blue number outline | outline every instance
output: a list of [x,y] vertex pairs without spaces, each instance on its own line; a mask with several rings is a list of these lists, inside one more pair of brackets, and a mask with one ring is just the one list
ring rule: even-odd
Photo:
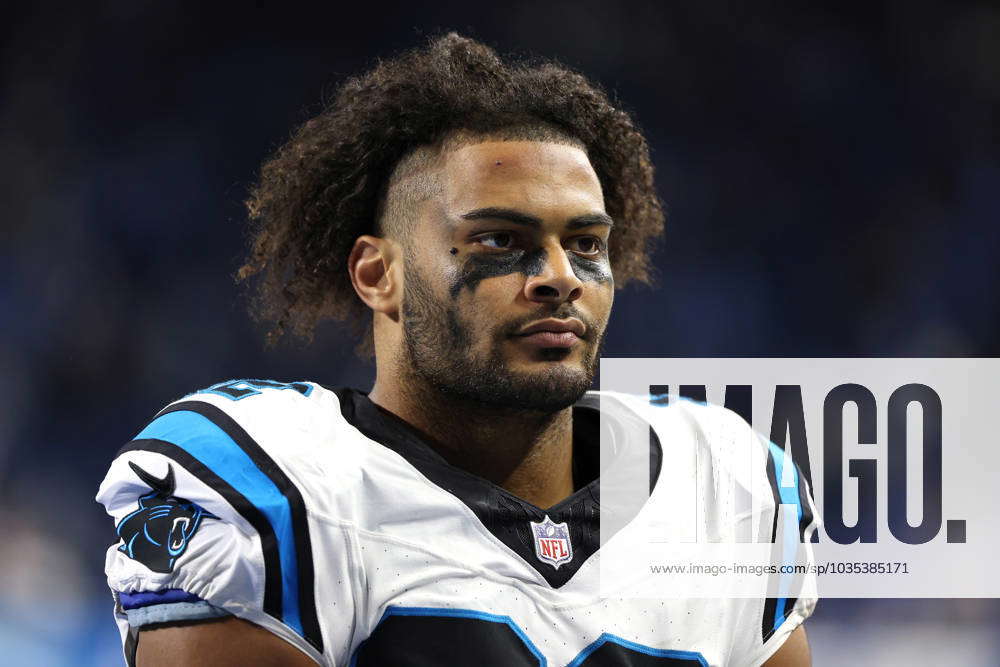
[[[391,616],[410,616],[460,618],[470,618],[488,622],[506,624],[538,660],[539,667],[547,667],[547,660],[518,624],[513,621],[509,616],[493,614],[475,610],[450,608],[388,606],[373,630],[369,638],[385,620]],[[655,657],[695,663],[704,667],[708,667],[708,661],[698,652],[667,649],[657,649],[630,641],[609,633],[603,633],[600,637],[589,645],[574,658],[566,667],[581,667],[589,657],[607,643],[614,643],[627,649]],[[349,667],[356,667],[358,657],[367,639],[358,645],[349,663]]]
[[[307,397],[311,394],[314,387],[311,383],[301,381],[287,383],[270,380],[252,379],[235,379],[217,383],[204,389],[198,390],[194,394],[208,393],[225,397],[230,400],[236,401],[253,396],[259,395],[263,390],[270,389],[282,390],[292,389]],[[230,388],[236,391],[247,392],[237,396],[223,390],[223,388]],[[236,386],[243,385],[243,387]]]

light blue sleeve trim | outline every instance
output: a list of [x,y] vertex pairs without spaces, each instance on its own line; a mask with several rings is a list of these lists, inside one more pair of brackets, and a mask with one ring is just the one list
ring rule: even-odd
[[196,602],[179,602],[153,605],[125,611],[129,625],[135,629],[149,624],[185,621],[193,621],[230,616],[230,613],[203,600]]

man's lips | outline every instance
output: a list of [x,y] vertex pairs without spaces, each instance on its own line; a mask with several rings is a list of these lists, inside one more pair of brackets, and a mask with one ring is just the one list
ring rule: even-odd
[[533,323],[521,330],[516,336],[525,342],[540,347],[557,347],[568,348],[575,344],[585,334],[586,328],[580,319],[572,318],[562,320],[550,318]]
[[520,340],[535,346],[549,348],[568,348],[574,345],[580,338],[572,332],[562,332],[540,331],[530,334],[518,336]]
[[571,332],[578,337],[582,337],[585,333],[586,328],[582,321],[576,318],[560,319],[548,318],[531,324],[518,332],[518,335],[524,336],[540,332],[551,332],[558,333]]

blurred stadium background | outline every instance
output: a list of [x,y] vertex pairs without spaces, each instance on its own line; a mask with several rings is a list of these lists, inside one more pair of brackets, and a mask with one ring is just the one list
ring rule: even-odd
[[[312,347],[265,350],[230,278],[243,249],[241,201],[260,161],[312,112],[339,79],[441,28],[461,30],[506,51],[549,55],[583,71],[616,93],[648,132],[670,216],[666,241],[657,256],[661,286],[619,293],[606,356],[995,356],[1000,354],[1000,114],[1000,6],[990,2],[742,3],[705,0],[696,3],[524,2],[336,6],[109,2],[6,7],[0,29],[0,187],[3,209],[0,279],[0,663],[14,665],[114,665],[121,655],[101,567],[114,530],[93,498],[111,455],[164,403],[195,388],[233,377],[304,378],[369,387],[373,371],[351,358],[353,343],[332,327],[323,330]],[[824,600],[808,626],[817,665],[1000,664],[1000,605],[994,600]]]

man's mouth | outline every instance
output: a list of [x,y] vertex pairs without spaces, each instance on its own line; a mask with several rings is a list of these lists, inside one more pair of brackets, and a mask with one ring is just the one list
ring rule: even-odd
[[550,318],[533,323],[521,330],[515,337],[531,345],[544,348],[569,348],[576,344],[585,334],[586,328],[580,319],[572,318],[563,320]]
[[540,347],[557,347],[568,348],[579,342],[579,338],[574,332],[564,332],[540,331],[533,333],[519,336],[520,339],[532,345]]

